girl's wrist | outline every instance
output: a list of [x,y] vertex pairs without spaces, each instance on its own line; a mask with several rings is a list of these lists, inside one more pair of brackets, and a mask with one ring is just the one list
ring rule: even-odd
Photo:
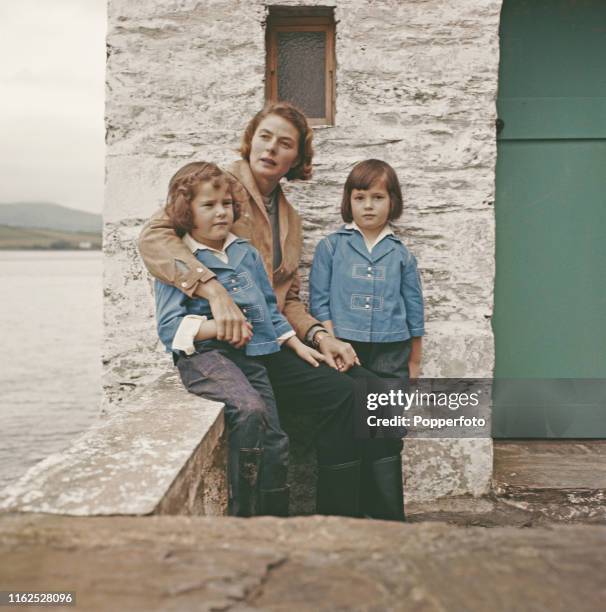
[[291,348],[293,348],[298,344],[296,343],[300,342],[297,336],[293,335],[284,342],[285,345]]

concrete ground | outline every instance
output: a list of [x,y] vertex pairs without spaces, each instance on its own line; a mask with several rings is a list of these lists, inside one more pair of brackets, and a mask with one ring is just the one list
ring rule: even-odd
[[493,488],[488,496],[478,499],[466,497],[452,497],[426,503],[407,504],[407,512],[410,522],[431,521],[442,521],[462,526],[490,526],[531,527],[560,523],[606,524],[606,440],[576,441],[562,441],[534,440],[523,441],[495,442],[494,450]]
[[280,519],[266,517],[253,519],[169,517],[128,518],[124,517],[74,518],[45,515],[0,515],[0,568],[2,589],[76,591],[76,609],[90,611],[303,611],[457,611],[602,611],[606,595],[606,525],[552,525],[530,529],[514,527],[465,527],[433,522],[403,524],[320,516]]
[[176,516],[81,518],[36,514],[0,514],[0,590],[76,591],[76,610],[92,611],[310,611],[529,612],[593,612],[604,609],[606,598],[606,442],[532,443],[496,443],[493,494],[484,498],[449,498],[427,504],[407,504],[408,524],[314,516],[279,519],[267,517],[248,519]]

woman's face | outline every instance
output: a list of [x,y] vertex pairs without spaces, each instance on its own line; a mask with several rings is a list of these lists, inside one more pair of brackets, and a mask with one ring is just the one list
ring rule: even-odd
[[260,122],[252,138],[249,163],[253,174],[256,178],[268,183],[278,182],[298,161],[299,134],[296,127],[287,120],[275,114],[270,114]]

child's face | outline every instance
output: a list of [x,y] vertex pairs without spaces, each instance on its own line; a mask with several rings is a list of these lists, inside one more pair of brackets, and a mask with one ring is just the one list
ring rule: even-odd
[[299,136],[297,128],[287,120],[278,115],[270,114],[260,122],[252,138],[250,156],[250,166],[254,176],[269,181],[276,182],[286,175],[292,166],[296,164],[298,155]]
[[388,220],[390,212],[390,198],[383,179],[381,179],[373,182],[367,190],[361,189],[353,189],[351,195],[351,207],[353,219],[360,229],[370,231],[380,231],[386,224]]
[[196,194],[191,203],[194,227],[191,233],[194,239],[212,248],[221,249],[234,221],[233,201],[228,183],[224,179],[219,178],[203,182],[197,186]]

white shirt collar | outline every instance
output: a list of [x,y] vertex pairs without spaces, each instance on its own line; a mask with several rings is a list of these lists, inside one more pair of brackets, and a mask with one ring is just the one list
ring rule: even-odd
[[229,245],[238,239],[237,236],[230,232],[227,236],[222,250],[215,249],[197,241],[188,233],[183,236],[182,240],[187,247],[194,253],[199,250],[208,250],[216,254],[224,263],[228,263],[228,257],[226,251]]
[[371,252],[373,248],[387,236],[395,234],[389,225],[387,223],[381,232],[374,241],[369,241],[365,235],[353,220],[352,222],[345,225],[346,229],[353,229],[361,233],[369,253]]

